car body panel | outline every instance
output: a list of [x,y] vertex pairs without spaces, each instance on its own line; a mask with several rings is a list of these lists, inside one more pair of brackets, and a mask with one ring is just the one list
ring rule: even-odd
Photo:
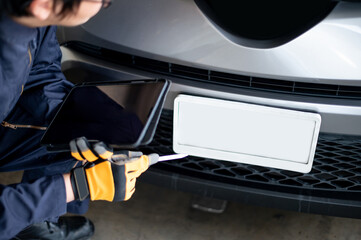
[[122,52],[185,65],[203,67],[208,69],[225,71],[237,74],[295,80],[305,82],[327,83],[360,86],[361,72],[361,51],[358,46],[361,41],[361,3],[339,3],[328,17],[321,22],[294,40],[278,47],[262,50],[238,45],[228,39],[207,19],[192,0],[155,0],[150,2],[145,0],[131,1],[114,1],[114,6],[101,12],[86,24],[74,29],[63,29],[63,37],[67,40],[80,40],[88,43]]

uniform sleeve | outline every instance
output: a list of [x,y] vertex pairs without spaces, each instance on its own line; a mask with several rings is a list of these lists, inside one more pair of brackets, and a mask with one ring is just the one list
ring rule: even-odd
[[6,186],[0,184],[0,239],[10,239],[23,229],[31,224],[39,222],[60,216],[66,213],[66,196],[65,187],[62,175],[61,174],[48,177],[40,178],[33,182],[10,185]]

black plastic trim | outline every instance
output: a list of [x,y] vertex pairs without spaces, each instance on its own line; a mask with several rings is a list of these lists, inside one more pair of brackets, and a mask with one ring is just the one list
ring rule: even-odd
[[215,85],[219,85],[238,88],[266,92],[280,93],[304,96],[342,99],[361,100],[361,86],[348,86],[332,84],[324,84],[267,78],[258,77],[221,72],[205,69],[192,67],[166,62],[150,59],[128,54],[118,52],[80,42],[69,42],[62,45],[74,50],[101,59],[118,64],[123,66],[127,66],[149,72],[161,74],[165,76],[175,77]]
[[259,206],[277,208],[292,211],[307,213],[319,214],[331,216],[354,218],[361,218],[361,201],[348,201],[335,199],[310,196],[299,194],[291,194],[274,191],[269,191],[240,186],[231,185],[226,183],[211,181],[187,176],[157,169],[152,167],[140,177],[140,181],[146,182],[174,190],[188,192],[202,196],[232,201]]
[[[159,163],[151,167],[149,171],[152,177],[146,179],[152,183],[178,190],[196,193],[204,196],[255,204],[271,207],[277,207],[295,211],[316,213],[329,215],[361,218],[361,212],[353,212],[361,208],[361,136],[355,136],[320,134],[312,170],[310,173],[302,173],[232,162],[190,156],[179,160]],[[172,143],[172,111],[164,109],[153,141],[150,145],[139,150],[146,154],[155,152],[164,155],[173,154]]]

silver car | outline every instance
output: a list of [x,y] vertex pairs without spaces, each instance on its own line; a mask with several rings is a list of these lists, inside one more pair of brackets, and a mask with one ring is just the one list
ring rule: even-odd
[[157,152],[162,155],[178,152],[190,154],[186,159],[156,164],[143,176],[141,180],[175,189],[190,192],[203,196],[297,211],[339,216],[361,218],[361,1],[283,1],[245,1],[189,0],[116,0],[110,8],[103,10],[89,22],[76,28],[59,28],[58,37],[62,44],[64,73],[72,82],[126,80],[150,78],[165,78],[171,80],[172,84],[153,142],[141,150],[145,152]]

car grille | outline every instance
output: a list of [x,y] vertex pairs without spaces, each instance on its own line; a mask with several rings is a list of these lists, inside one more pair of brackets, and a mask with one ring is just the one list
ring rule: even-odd
[[70,42],[62,45],[64,45],[72,49],[86,54],[122,65],[128,66],[149,72],[158,73],[163,75],[186,79],[213,84],[260,91],[264,91],[297,95],[321,97],[326,97],[342,99],[354,99],[361,100],[361,86],[348,86],[328,84],[309,83],[258,77],[249,76],[213,71],[213,70],[197,68],[170,63],[117,52],[112,50],[106,49],[83,43],[77,42]]
[[[241,186],[253,187],[266,190],[276,190],[281,192],[303,194],[315,196],[361,200],[361,138],[330,135],[321,134],[319,138],[312,171],[306,174],[276,169],[244,164],[190,156],[184,159],[160,163],[151,167],[157,169],[198,178]],[[162,155],[173,153],[172,146],[172,134],[173,112],[170,110],[163,110],[153,142],[149,145],[140,150],[146,153],[156,152]]]

